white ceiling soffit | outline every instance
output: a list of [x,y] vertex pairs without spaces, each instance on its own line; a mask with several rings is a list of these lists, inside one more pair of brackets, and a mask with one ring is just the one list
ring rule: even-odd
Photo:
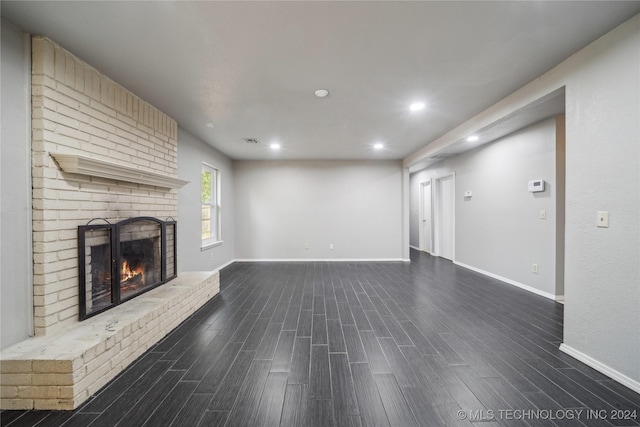
[[466,139],[459,140],[450,145],[443,151],[438,153],[458,154],[496,140],[512,133],[527,126],[548,118],[565,112],[565,91],[564,87],[534,102],[483,128],[479,129],[472,134],[479,138],[473,142]]
[[[456,127],[543,73],[640,11],[639,1],[395,2],[273,2],[137,1],[117,2],[1,1],[2,16],[33,34],[45,35],[178,121],[179,126],[234,159],[402,159]],[[407,106],[417,100],[427,104],[423,111],[410,112]],[[319,99],[313,94],[318,89],[327,89],[330,95]],[[256,138],[260,144],[245,144],[246,137]],[[371,149],[376,141],[385,144],[382,150]],[[269,150],[271,143],[280,143],[280,151]]]
[[472,141],[463,138],[448,145],[440,151],[436,151],[424,159],[413,164],[409,168],[410,172],[414,173],[450,157],[454,157],[458,155],[495,141],[530,125],[565,112],[565,88],[563,87],[543,97],[482,128],[476,130],[473,134],[478,138]]

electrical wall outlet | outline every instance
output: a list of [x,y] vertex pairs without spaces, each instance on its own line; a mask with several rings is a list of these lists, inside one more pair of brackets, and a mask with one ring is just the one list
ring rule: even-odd
[[307,250],[311,247],[310,246],[309,243],[305,243],[304,245],[304,249]]
[[531,268],[532,273],[537,274],[539,273],[539,268],[538,264],[534,263],[532,263]]
[[332,244],[333,243],[329,244],[329,249],[332,250],[334,249],[334,245]]

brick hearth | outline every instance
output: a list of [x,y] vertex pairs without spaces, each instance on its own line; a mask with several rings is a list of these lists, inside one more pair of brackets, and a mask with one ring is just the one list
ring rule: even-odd
[[181,273],[179,277],[164,285],[97,316],[69,327],[65,331],[45,336],[31,338],[2,351],[0,370],[2,378],[2,409],[49,409],[72,410],[93,394],[211,298],[219,292],[219,275],[217,271]]

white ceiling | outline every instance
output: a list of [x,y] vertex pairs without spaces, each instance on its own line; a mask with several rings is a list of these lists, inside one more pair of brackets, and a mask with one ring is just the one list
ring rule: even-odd
[[[33,34],[45,35],[177,120],[180,126],[234,159],[402,159],[553,67],[616,26],[640,12],[640,1],[402,2],[317,2],[309,1],[289,2],[133,1],[119,2],[1,1],[2,16]],[[428,107],[417,113],[408,112],[408,105],[415,100],[423,100]],[[322,100],[314,96],[315,89],[327,88],[331,94]],[[538,119],[554,113],[549,111],[537,106]],[[258,138],[260,145],[245,144],[242,138]],[[274,153],[267,145],[279,142],[283,149]],[[372,150],[374,141],[386,144],[382,151]]]

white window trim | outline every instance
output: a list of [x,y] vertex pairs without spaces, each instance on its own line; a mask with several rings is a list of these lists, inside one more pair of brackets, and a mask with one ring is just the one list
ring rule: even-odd
[[225,242],[222,240],[218,240],[207,244],[203,243],[201,247],[201,251],[205,251],[206,250],[215,247],[220,246]]
[[[215,208],[216,206],[215,212],[217,217],[216,226],[216,235],[217,236],[205,239],[201,239],[201,251],[222,245],[224,241],[222,240],[221,231],[221,205],[220,203],[221,199],[220,195],[221,185],[221,178],[219,169],[205,162],[202,162],[201,171],[201,175],[203,170],[208,170],[215,175]],[[202,187],[200,191],[202,195]]]

